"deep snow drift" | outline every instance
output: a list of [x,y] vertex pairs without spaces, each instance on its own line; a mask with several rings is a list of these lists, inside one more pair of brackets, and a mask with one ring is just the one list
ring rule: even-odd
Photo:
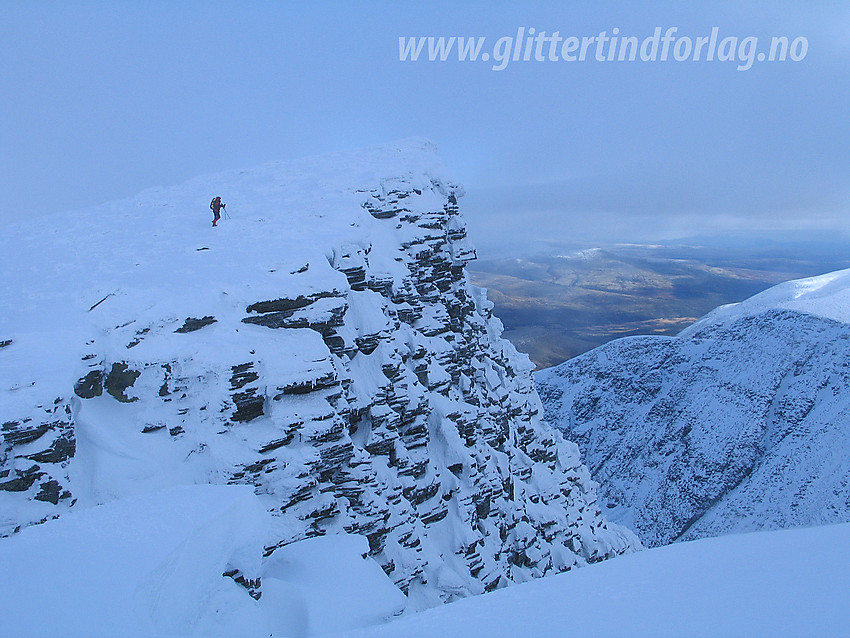
[[[154,492],[67,514],[60,519],[27,529],[17,536],[0,541],[2,633],[9,636],[109,638],[139,636],[304,636],[376,624],[402,611],[406,600],[375,562],[364,557],[369,547],[364,537],[347,535],[319,537],[291,544],[263,562],[263,539],[271,519],[249,487],[199,485]],[[263,595],[256,601],[236,580],[262,581]]]
[[608,516],[631,526],[648,545],[735,532],[850,521],[850,271],[846,270],[817,277],[783,283],[744,302],[717,309],[675,337],[637,337],[618,340],[535,376],[548,420],[578,442],[592,474],[601,485]]
[[[0,344],[0,536],[57,515],[181,485],[249,485],[271,517],[261,545],[271,560],[294,541],[344,533],[366,537],[366,551],[417,608],[602,560],[639,546],[632,533],[606,523],[596,503],[595,487],[574,446],[542,422],[529,361],[504,340],[485,293],[469,284],[464,267],[474,257],[457,204],[462,191],[447,175],[429,142],[414,141],[195,179],[176,187],[147,190],[134,198],[9,229],[0,238]],[[211,229],[211,196],[222,195],[232,218]]]

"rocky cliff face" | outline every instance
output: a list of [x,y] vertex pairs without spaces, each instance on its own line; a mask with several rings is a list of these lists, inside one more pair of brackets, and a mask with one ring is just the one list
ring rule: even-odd
[[579,444],[595,479],[602,484],[602,498],[609,516],[634,528],[646,545],[735,532],[850,521],[850,374],[850,272],[843,271],[822,277],[783,284],[738,305],[719,309],[676,337],[640,337],[617,340],[566,363],[535,375],[548,419]]
[[[345,531],[367,537],[371,554],[401,589],[425,605],[597,561],[634,547],[634,537],[601,518],[594,487],[574,445],[542,423],[529,362],[501,337],[501,326],[483,292],[469,285],[463,266],[474,257],[457,204],[461,190],[447,178],[427,143],[415,142],[195,180],[175,189],[157,190],[76,217],[76,226],[59,237],[46,228],[20,228],[7,247],[26,276],[21,281],[4,272],[6,306],[16,309],[2,327],[2,447],[0,451],[0,533],[5,534],[65,511],[179,483],[251,484],[274,516],[265,553],[302,538]],[[211,230],[201,211],[213,193],[230,203],[232,219]],[[134,226],[140,216],[150,220],[146,230]]]

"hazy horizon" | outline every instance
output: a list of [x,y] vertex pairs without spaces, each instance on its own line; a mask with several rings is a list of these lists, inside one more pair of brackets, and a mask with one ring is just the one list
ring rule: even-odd
[[[0,87],[6,97],[0,106],[0,217],[5,222],[91,206],[132,195],[148,187],[179,183],[197,175],[419,136],[435,140],[449,169],[467,189],[464,206],[474,236],[485,251],[544,241],[654,241],[699,234],[813,231],[843,235],[848,231],[850,111],[850,8],[838,2],[799,7],[789,3],[702,4],[695,8],[653,2],[639,11],[604,2],[580,8],[553,3],[497,7],[487,4],[443,5],[437,10],[375,2],[361,5],[261,3],[155,2],[0,3]],[[739,72],[732,62],[516,62],[499,72],[476,62],[399,61],[398,37],[486,36],[489,42],[533,25],[537,30],[579,36],[618,32],[645,37],[657,27],[677,27],[679,34],[697,38],[717,26],[725,36],[806,37],[809,51],[803,60],[758,64]]]

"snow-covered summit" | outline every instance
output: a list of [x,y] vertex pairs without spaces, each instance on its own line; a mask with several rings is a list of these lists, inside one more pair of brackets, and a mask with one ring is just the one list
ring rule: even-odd
[[789,281],[776,285],[742,302],[721,306],[687,328],[679,335],[686,337],[695,333],[710,324],[727,324],[746,316],[754,316],[770,310],[788,310],[812,315],[845,323],[850,323],[850,268],[813,277]]
[[816,277],[783,283],[741,303],[719,308],[674,337],[633,337],[616,340],[561,365],[538,373],[536,379],[548,420],[581,446],[584,459],[600,484],[609,517],[632,527],[649,546],[725,533],[850,521],[850,271],[844,270]]
[[[447,175],[429,142],[413,141],[198,178],[176,187],[147,190],[134,198],[15,227],[2,237],[0,353],[0,536],[67,511],[126,499],[182,484],[250,485],[273,517],[263,545],[267,555],[304,538],[342,533],[366,537],[370,555],[418,607],[600,560],[638,545],[631,533],[605,523],[595,501],[595,488],[573,445],[542,423],[529,361],[500,336],[502,327],[483,291],[470,286],[463,267],[475,256],[456,202],[462,191]],[[220,194],[231,216],[212,229],[209,200]]]
[[[82,211],[72,211],[10,226],[0,237],[0,275],[3,283],[0,293],[0,341],[12,339],[16,344],[13,364],[0,368],[0,388],[34,384],[33,389],[67,381],[75,372],[86,345],[73,335],[88,337],[122,324],[220,314],[221,309],[247,305],[259,299],[280,295],[295,298],[346,286],[346,278],[329,261],[357,260],[356,252],[379,248],[370,258],[372,266],[400,278],[407,274],[405,265],[395,259],[398,230],[392,224],[376,224],[363,205],[369,188],[389,192],[398,186],[423,192],[414,202],[420,212],[439,205],[446,192],[457,191],[430,142],[414,139],[358,151],[334,154],[298,161],[270,163],[257,168],[199,177],[175,187],[149,189],[133,197]],[[231,217],[212,229],[209,203],[214,195],[221,195]],[[49,335],[65,335],[60,345]],[[39,344],[50,339],[48,352]]]

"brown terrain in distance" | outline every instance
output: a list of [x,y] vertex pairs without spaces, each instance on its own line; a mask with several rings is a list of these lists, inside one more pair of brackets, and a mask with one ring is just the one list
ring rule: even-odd
[[560,255],[501,259],[486,259],[471,263],[468,270],[473,283],[487,289],[497,315],[505,325],[505,335],[519,350],[528,353],[538,369],[553,366],[615,338],[641,334],[673,335],[717,306],[743,300],[781,281],[814,275],[850,266],[850,261],[831,249],[817,254],[792,248],[777,248],[754,250],[708,248],[696,246],[621,245],[609,247],[567,251]]

